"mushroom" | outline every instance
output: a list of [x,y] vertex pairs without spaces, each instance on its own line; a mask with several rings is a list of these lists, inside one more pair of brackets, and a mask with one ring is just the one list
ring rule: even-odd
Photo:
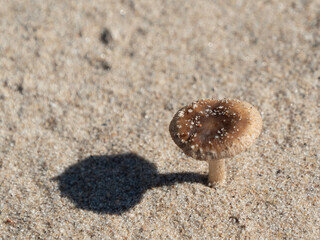
[[170,123],[169,130],[172,138],[176,145],[182,149],[185,154],[199,160],[206,160],[209,164],[209,175],[208,180],[210,186],[223,182],[225,178],[225,158],[230,158],[240,153],[250,147],[261,132],[262,126],[262,119],[260,114],[257,109],[248,103],[234,99],[225,99],[221,100],[209,99],[204,100],[199,100],[188,105],[180,109],[175,115]]

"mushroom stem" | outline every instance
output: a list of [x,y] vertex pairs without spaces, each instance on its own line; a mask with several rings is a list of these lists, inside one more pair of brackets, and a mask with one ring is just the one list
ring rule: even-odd
[[209,182],[209,186],[224,182],[225,176],[225,159],[219,159],[217,160],[209,160],[209,176],[208,180]]

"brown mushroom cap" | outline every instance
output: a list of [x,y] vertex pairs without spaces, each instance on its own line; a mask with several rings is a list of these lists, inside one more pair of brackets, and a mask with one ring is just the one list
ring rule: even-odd
[[188,155],[199,160],[214,160],[224,158],[231,157],[243,151],[252,145],[254,141],[260,134],[262,127],[262,120],[261,116],[255,107],[248,103],[233,99],[227,99],[219,100],[209,99],[207,100],[201,100],[194,102],[179,110],[175,115],[169,126],[169,131],[174,142]]

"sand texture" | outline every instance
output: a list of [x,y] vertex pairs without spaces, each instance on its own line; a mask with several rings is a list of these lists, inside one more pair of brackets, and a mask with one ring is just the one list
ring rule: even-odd
[[[198,0],[91,0],[0,0],[0,239],[232,239],[319,239],[320,233],[320,47],[320,0],[246,1]],[[226,180],[224,185],[211,188],[207,186],[208,163],[188,157],[173,143],[168,130],[170,121],[178,109],[197,99],[226,97],[247,101],[259,109],[263,119],[263,128],[260,137],[250,149],[226,161]]]

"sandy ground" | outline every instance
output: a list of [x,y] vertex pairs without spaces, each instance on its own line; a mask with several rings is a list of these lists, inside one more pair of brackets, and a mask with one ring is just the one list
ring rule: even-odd
[[[83,1],[39,0],[0,0],[0,239],[258,239],[317,239],[320,235],[320,169],[319,156],[320,134],[320,5],[319,0],[283,1],[164,0],[160,1],[106,0]],[[210,188],[206,186],[207,163],[194,160],[184,155],[171,140],[168,130],[169,122],[179,108],[199,98],[221,98],[225,97],[241,99],[249,102],[258,108],[264,120],[263,130],[256,144],[247,151],[227,161],[227,179],[224,186]]]

